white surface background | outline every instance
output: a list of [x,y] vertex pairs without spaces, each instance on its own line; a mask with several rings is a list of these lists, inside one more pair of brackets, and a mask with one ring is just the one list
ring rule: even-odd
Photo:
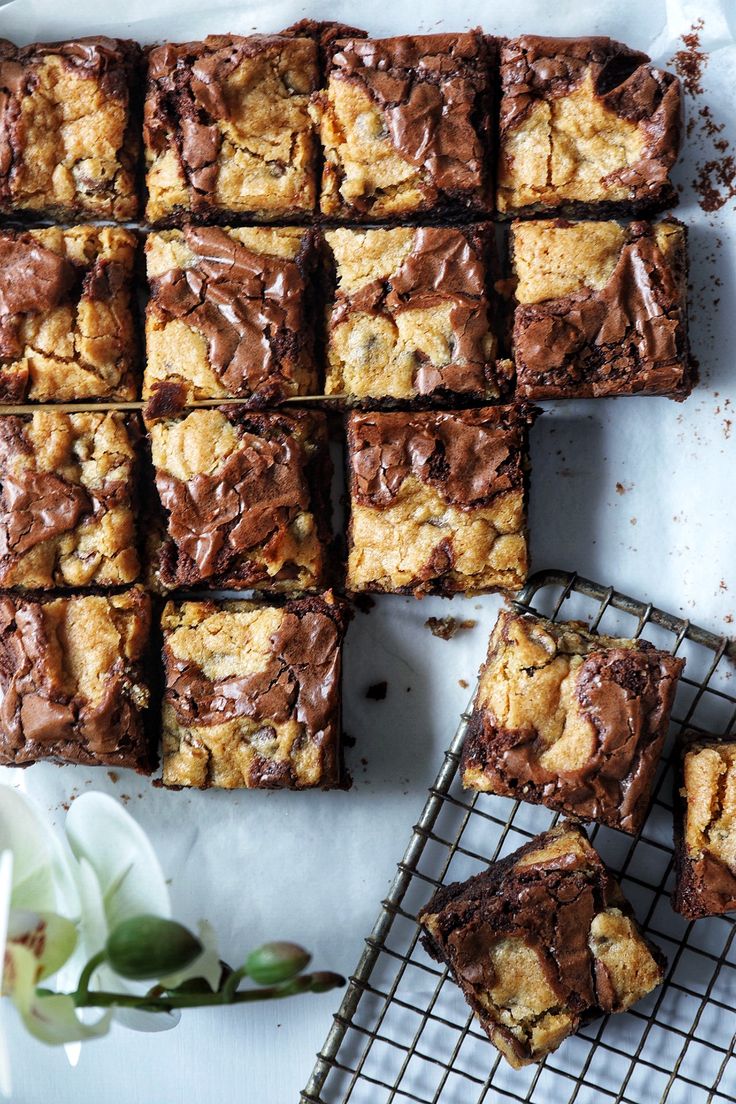
[[[149,832],[172,883],[175,911],[186,922],[207,917],[219,931],[223,956],[237,962],[247,949],[268,938],[293,938],[313,950],[317,967],[351,972],[468,694],[457,681],[475,679],[498,600],[413,600],[385,597],[369,615],[358,614],[349,631],[346,659],[346,731],[358,741],[346,755],[356,783],[349,793],[166,793],[123,771],[116,785],[103,772],[38,765],[23,775],[29,790],[60,820],[64,801],[90,787],[129,797],[128,808]],[[531,518],[533,566],[570,568],[727,633],[736,595],[735,443],[728,421],[736,418],[733,358],[734,270],[733,202],[711,216],[699,210],[691,189],[695,163],[714,156],[696,128],[677,174],[683,201],[678,214],[691,225],[693,347],[701,363],[701,385],[685,404],[652,398],[551,404],[533,432]],[[703,17],[702,47],[709,52],[704,99],[722,122],[734,114],[736,4],[637,0],[489,3],[470,0],[449,17],[443,0],[410,3],[268,3],[191,0],[75,0],[14,0],[0,7],[0,34],[20,42],[101,32],[150,40],[195,38],[211,32],[277,30],[304,16],[339,19],[367,28],[373,35],[474,26],[498,33],[610,34],[667,62],[696,18]],[[70,1069],[63,1054],[25,1038],[6,1011],[17,1103],[168,1104],[233,1100],[256,1104],[295,1104],[341,997],[335,993],[244,1009],[192,1012],[171,1033],[143,1036],[117,1029],[106,1039],[85,1044],[77,1070]],[[423,627],[427,616],[450,614],[478,619],[477,627],[445,643]],[[383,678],[390,684],[385,702],[366,701],[365,688]]]

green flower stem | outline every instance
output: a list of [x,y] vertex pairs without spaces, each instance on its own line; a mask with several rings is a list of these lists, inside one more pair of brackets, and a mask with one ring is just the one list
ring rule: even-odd
[[93,956],[87,963],[81,973],[76,991],[72,996],[78,1006],[86,1006],[86,1002],[89,996],[89,985],[94,972],[106,959],[106,951],[103,949]]
[[[144,995],[119,994],[105,991],[81,992],[81,981],[77,993],[72,995],[78,1007],[107,1007],[111,1006],[135,1008],[147,1011],[170,1011],[176,1009],[245,1003],[293,996],[311,991],[314,984],[320,985],[319,991],[325,992],[325,973],[302,975],[282,984],[249,990],[231,992],[224,990],[213,993],[171,994],[167,996],[151,998]],[[344,979],[337,975],[330,975],[335,987],[344,984]]]

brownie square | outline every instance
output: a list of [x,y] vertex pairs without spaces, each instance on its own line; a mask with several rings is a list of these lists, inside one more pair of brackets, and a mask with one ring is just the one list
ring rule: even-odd
[[139,151],[137,111],[130,94],[138,82],[141,52],[137,43],[103,37],[93,37],[65,43],[41,43],[20,47],[0,38],[0,212],[34,215],[44,214],[61,219],[85,216],[123,221],[137,217],[136,167]]
[[295,593],[317,589],[324,582],[329,521],[330,464],[325,416],[303,410],[289,414],[256,412],[234,405],[216,409],[196,409],[183,417],[153,422],[149,428],[156,487],[163,512],[164,537],[154,559],[155,582],[164,589],[199,586]]
[[145,216],[150,223],[175,226],[188,219],[225,221],[236,216],[259,220],[282,219],[311,213],[316,203],[316,136],[308,112],[308,99],[319,83],[317,43],[309,38],[257,35],[248,36],[208,36],[204,41],[158,46],[150,49],[144,120],[148,197]]
[[508,41],[501,50],[500,156],[497,209],[504,214],[530,214],[536,212],[639,214],[657,212],[678,202],[669,174],[678,156],[682,127],[681,87],[675,76],[651,65],[647,55],[605,37],[562,39],[527,35]]
[[491,226],[459,227],[408,227],[369,230],[339,229],[325,233],[334,272],[334,291],[327,318],[328,331],[326,394],[344,396],[348,402],[371,405],[401,402],[413,405],[496,400],[507,387],[510,363],[497,361],[498,345],[491,308],[493,251]]
[[148,774],[154,767],[152,750],[144,728],[144,712],[149,703],[146,663],[151,617],[150,598],[141,588],[135,587],[117,594],[56,597],[43,600],[0,595],[0,764],[19,766],[50,759],[93,765],[101,764],[133,768]]
[[294,228],[228,228],[192,226],[150,234],[145,245],[150,294],[146,317],[147,362],[144,380],[144,397],[176,395],[181,402],[227,396],[247,399],[250,405],[276,404],[287,397],[317,393],[318,385],[314,355],[313,274],[315,255],[313,231]]
[[501,588],[518,589],[527,574],[526,508],[527,430],[536,412],[530,407],[483,407],[475,410],[373,413],[352,413],[347,421],[349,481],[351,506],[347,584],[349,590],[415,594],[481,593]]
[[517,282],[513,340],[517,374],[517,395],[531,399],[595,397],[638,394],[686,397],[694,382],[687,332],[687,228],[672,218],[655,223],[635,222],[623,227],[615,221],[570,223],[560,220],[515,222],[512,228],[513,263]]
[[542,1060],[582,1026],[599,1015],[624,1012],[662,983],[666,961],[660,950],[644,937],[618,884],[579,826],[566,822],[539,836],[469,880],[441,887],[419,915],[425,948],[434,959],[447,965],[484,1031],[514,1069]]
[[139,435],[137,421],[118,412],[65,414],[48,409],[26,416],[0,416],[0,587],[31,589],[78,586],[113,586],[134,583],[139,573],[134,514],[136,445]]
[[341,651],[345,625],[343,608],[330,595],[289,601],[277,607],[248,601],[167,603],[162,619],[166,684],[163,711],[163,781],[166,786],[295,789],[337,786],[339,777]]
[[492,634],[462,753],[461,770],[464,787],[517,798],[635,834],[640,830],[648,811],[657,768],[666,736],[675,690],[685,662],[645,641],[599,636],[577,622],[553,622],[530,614],[501,610]]
[[323,214],[357,220],[394,220],[428,211],[436,216],[487,212],[490,198],[489,170],[486,156],[489,143],[490,49],[488,40],[477,30],[465,33],[409,36],[379,40],[348,38],[331,45],[326,88],[312,99],[311,112],[319,127],[324,153],[321,207]]
[[137,398],[138,347],[133,315],[132,290],[136,248],[136,235],[122,228],[80,226],[69,228],[52,227],[24,232],[0,230],[0,403],[35,401],[47,403],[93,399],[128,400]]
[[675,839],[676,883],[673,895],[673,907],[689,920],[736,911],[736,741],[690,734],[683,749],[675,798]]

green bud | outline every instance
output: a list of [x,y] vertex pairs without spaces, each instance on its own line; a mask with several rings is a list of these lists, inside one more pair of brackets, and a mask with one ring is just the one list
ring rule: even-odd
[[186,968],[199,956],[203,949],[199,940],[187,929],[177,922],[150,915],[143,915],[121,922],[110,935],[106,947],[107,960],[112,968],[123,977],[138,980],[164,977]]
[[259,985],[272,985],[287,981],[299,974],[308,964],[311,956],[301,947],[293,943],[280,941],[267,943],[253,951],[246,960],[245,968],[249,976]]
[[320,971],[312,974],[312,978],[311,991],[315,993],[321,993],[329,991],[337,987],[342,987],[345,983],[345,978],[335,973],[324,971]]

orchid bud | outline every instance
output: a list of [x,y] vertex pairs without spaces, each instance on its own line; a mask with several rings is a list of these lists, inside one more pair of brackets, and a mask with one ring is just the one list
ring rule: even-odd
[[311,956],[301,946],[288,942],[279,941],[265,944],[253,951],[246,960],[245,968],[249,976],[259,985],[271,985],[287,981],[301,972],[308,964]]
[[311,991],[315,993],[322,993],[344,985],[346,981],[342,976],[332,972],[322,971],[318,971],[311,975]]
[[109,936],[106,947],[107,960],[112,968],[123,977],[136,980],[151,979],[164,977],[186,968],[201,954],[203,947],[199,940],[184,926],[174,921],[150,915],[143,915],[121,922]]

